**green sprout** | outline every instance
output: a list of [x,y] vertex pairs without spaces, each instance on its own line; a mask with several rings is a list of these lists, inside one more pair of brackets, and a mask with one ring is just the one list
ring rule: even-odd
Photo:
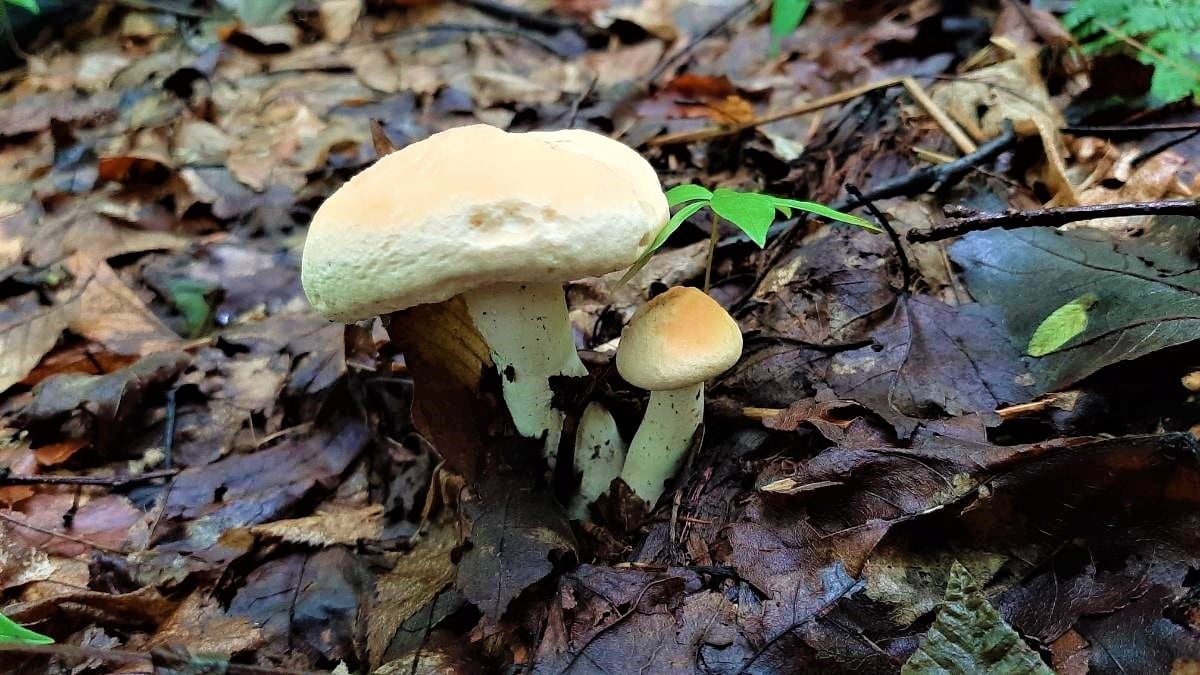
[[36,0],[5,0],[6,3],[23,9],[29,13],[35,15],[40,14],[40,8]]
[[723,218],[737,227],[760,247],[765,247],[769,230],[779,214],[789,219],[795,209],[878,232],[882,231],[864,219],[838,211],[818,203],[778,197],[754,192],[741,192],[721,187],[712,192],[701,185],[685,184],[674,187],[665,193],[670,207],[680,207],[661,230],[650,245],[624,275],[618,285],[624,284],[645,266],[654,252],[690,217],[707,206],[713,214],[704,288],[706,292],[710,287],[711,269],[717,240],[719,219]]
[[771,39],[769,52],[771,56],[779,56],[782,45],[782,40],[798,28],[811,4],[811,0],[774,0],[772,6],[771,21],[770,25]]
[[0,644],[7,643],[16,643],[26,645],[44,645],[54,643],[54,639],[23,627],[0,612]]

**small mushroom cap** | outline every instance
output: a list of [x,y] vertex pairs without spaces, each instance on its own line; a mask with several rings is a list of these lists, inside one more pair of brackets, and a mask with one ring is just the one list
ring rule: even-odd
[[315,310],[330,319],[351,322],[420,304],[444,301],[467,290],[497,283],[557,283],[618,270],[632,264],[665,222],[669,210],[652,168],[634,152],[613,139],[581,131],[528,134],[510,133],[483,124],[446,130],[386,156],[351,179],[323,203],[314,216],[304,248],[301,277],[304,289]]
[[672,390],[703,382],[729,369],[740,357],[743,343],[740,328],[730,315],[713,299],[698,289],[689,287],[674,287],[650,301],[636,312],[622,334],[617,355],[617,368],[624,379],[635,386],[652,391]]

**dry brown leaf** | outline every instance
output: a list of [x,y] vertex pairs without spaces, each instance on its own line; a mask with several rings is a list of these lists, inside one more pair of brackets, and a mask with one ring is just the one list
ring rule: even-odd
[[339,43],[344,42],[349,38],[355,24],[358,20],[363,8],[363,0],[321,0],[318,9],[322,31],[325,37],[330,41]]
[[402,71],[381,45],[367,44],[346,49],[343,54],[344,59],[349,63],[362,83],[373,89],[386,93],[395,93],[403,89]]
[[68,314],[70,331],[102,344],[115,353],[143,355],[154,352],[172,350],[179,347],[181,339],[159,320],[105,262],[95,260],[83,254],[77,254],[65,260],[65,266],[84,287],[78,298],[79,310]]
[[211,653],[230,656],[256,649],[264,644],[265,640],[260,630],[244,617],[233,617],[226,614],[207,588],[190,594],[161,626],[147,644],[152,648],[173,645],[186,647],[189,651],[197,653]]
[[44,355],[50,351],[58,341],[62,333],[77,317],[79,306],[77,302],[70,302],[38,308],[36,302],[32,302],[33,309],[27,313],[18,312],[16,316],[4,325],[0,325],[0,392],[5,390],[24,379],[37,365]]
[[388,647],[400,626],[435,597],[455,577],[455,566],[451,559],[451,552],[459,543],[456,529],[452,523],[442,522],[432,527],[411,552],[394,556],[395,564],[390,572],[378,578],[375,607],[368,615],[368,649],[372,666],[380,665]]
[[1053,195],[1052,203],[1060,205],[1074,205],[1079,202],[1074,187],[1068,178],[1063,153],[1064,143],[1059,129],[1063,122],[1061,114],[1052,101],[1038,68],[1037,52],[1022,49],[1014,58],[960,75],[954,81],[940,82],[930,88],[931,98],[977,141],[984,141],[999,136],[1007,119],[1019,136],[1040,136],[1047,160],[1042,174]]
[[5,590],[37,581],[43,581],[53,578],[59,567],[46,552],[29,544],[20,538],[14,536],[12,531],[18,527],[8,522],[0,522],[0,590]]
[[88,442],[84,439],[68,439],[63,441],[41,446],[34,451],[34,455],[39,465],[44,466],[52,466],[61,464],[69,459],[79,450],[86,446]]
[[264,537],[278,539],[288,543],[312,545],[324,547],[336,545],[353,545],[366,540],[378,540],[382,535],[383,505],[372,505],[360,509],[328,511],[305,517],[278,521],[251,527],[250,533]]
[[[51,532],[60,532],[76,539],[103,547],[118,549],[127,546],[141,546],[149,533],[144,513],[135,507],[124,496],[111,494],[94,497],[82,496],[78,498],[71,491],[39,493],[21,502],[18,510],[5,513],[8,518]],[[17,537],[47,553],[65,556],[76,556],[87,552],[91,549],[87,544],[28,528],[17,527],[14,532]],[[64,527],[63,516],[76,506],[69,529]]]
[[81,627],[91,624],[103,625],[107,628],[130,627],[141,627],[148,623],[156,625],[166,620],[174,611],[177,603],[165,597],[155,588],[145,587],[129,593],[115,594],[72,587],[48,581],[36,583],[23,594],[22,602],[5,607],[5,613],[12,619],[24,624],[53,619],[61,630],[67,630],[68,621]]

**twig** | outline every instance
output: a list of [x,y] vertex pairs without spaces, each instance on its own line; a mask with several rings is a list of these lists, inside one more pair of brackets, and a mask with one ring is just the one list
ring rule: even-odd
[[[874,201],[903,196],[914,196],[931,189],[940,190],[948,188],[958,183],[969,173],[1011,147],[1018,140],[1010,123],[1005,122],[1005,126],[1000,136],[980,146],[976,152],[944,164],[919,168],[903,176],[886,181],[864,194],[867,199]],[[802,221],[792,220],[774,224],[768,233],[768,237],[773,239]],[[744,233],[739,232],[722,240],[720,245],[724,246],[750,241]],[[843,211],[860,206],[858,200],[851,198],[836,203],[831,207]]]
[[927,93],[913,77],[904,77],[901,83],[912,97],[938,124],[962,152],[968,154],[976,152],[977,146],[974,142]]
[[873,201],[865,198],[857,186],[848,183],[844,186],[847,192],[866,208],[888,235],[896,250],[902,272],[902,291],[906,293],[910,292],[912,286],[913,272],[899,235],[884,213],[877,208]]
[[910,230],[907,234],[907,240],[912,243],[939,241],[972,232],[995,228],[1012,229],[1031,227],[1059,226],[1069,223],[1086,220],[1141,215],[1178,215],[1200,217],[1200,199],[1186,200],[1171,200],[1049,208],[1026,211],[1009,211],[1002,213],[986,213],[950,219],[942,226],[927,230]]
[[[903,176],[886,181],[865,193],[866,199],[873,201],[903,196],[914,196],[931,189],[941,190],[956,184],[972,171],[990,161],[1015,144],[1017,137],[1010,122],[1006,121],[1000,135],[978,147],[974,152],[944,164],[919,168]],[[857,207],[861,202],[856,199],[849,199],[833,206],[840,210]]]
[[164,463],[167,468],[171,468],[173,464],[173,449],[177,420],[177,403],[176,398],[177,388],[172,387],[166,394],[166,412],[164,426],[164,440],[163,445]]
[[117,488],[132,484],[171,476],[178,472],[174,469],[165,469],[141,474],[120,476],[69,476],[47,475],[16,475],[12,474],[0,476],[0,485],[36,485],[40,484],[57,485],[98,486]]
[[896,86],[902,83],[903,78],[886,78],[805,103],[792,108],[761,116],[749,121],[734,125],[706,127],[698,130],[666,134],[651,138],[646,143],[651,146],[658,146],[708,140],[738,133],[747,129],[822,109],[848,101],[878,89]]
[[1190,132],[1176,138],[1165,141],[1142,152],[1131,161],[1131,167],[1136,167],[1145,161],[1160,153],[1165,151],[1176,145],[1180,144],[1200,135],[1200,126]]
[[1068,134],[1105,136],[1114,135],[1135,135],[1162,132],[1200,130],[1200,121],[1190,123],[1172,123],[1133,125],[1075,125],[1062,127],[1061,131]]
[[865,586],[864,580],[859,580],[846,586],[836,595],[806,617],[796,622],[769,640],[737,671],[737,675],[741,675],[748,672],[752,672],[752,666],[756,660],[769,650],[781,639],[790,634],[795,630],[813,621],[821,618],[830,611],[845,597]]
[[569,672],[576,661],[587,649],[593,643],[603,634],[610,629],[621,623],[629,616],[638,610],[638,606],[649,589],[655,586],[679,578],[670,576],[651,581],[644,587],[627,610],[618,615],[614,620],[602,627],[594,634],[573,654],[566,666],[561,672]]

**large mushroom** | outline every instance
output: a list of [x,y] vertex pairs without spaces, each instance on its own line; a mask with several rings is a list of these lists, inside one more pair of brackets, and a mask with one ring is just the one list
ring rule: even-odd
[[636,312],[623,332],[617,352],[617,370],[629,383],[652,392],[643,419],[629,447],[620,478],[642,499],[652,505],[663,492],[665,482],[679,470],[703,417],[704,407],[704,382],[732,367],[741,356],[742,336],[739,326],[720,305],[705,293],[690,287],[674,287],[651,300]]
[[563,415],[552,407],[549,378],[556,375],[581,376],[588,374],[576,351],[561,284],[569,280],[611,272],[632,264],[668,218],[668,207],[653,170],[637,153],[612,139],[582,131],[518,134],[483,125],[449,129],[384,157],[346,183],[320,206],[309,229],[302,260],[302,286],[315,309],[329,319],[350,322],[461,296],[500,373],[504,398],[518,433],[529,438],[545,437],[548,451],[556,447]]

